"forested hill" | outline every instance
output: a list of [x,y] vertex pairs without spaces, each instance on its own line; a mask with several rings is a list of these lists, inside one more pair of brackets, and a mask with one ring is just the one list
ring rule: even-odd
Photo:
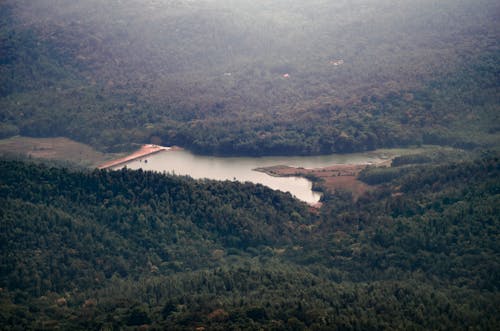
[[499,329],[500,229],[500,162],[497,155],[489,154],[475,161],[443,164],[403,164],[385,171],[396,171],[388,176],[373,168],[362,175],[365,180],[378,181],[378,188],[353,202],[348,194],[340,192],[329,198],[319,213],[311,213],[307,207],[289,196],[258,185],[229,182],[200,181],[140,171],[101,171],[79,172],[13,161],[0,161],[0,219],[1,223],[0,324],[2,329],[159,329],[266,329],[270,330],[465,329]]
[[133,143],[156,143],[182,146],[197,153],[231,155],[321,154],[370,150],[376,148],[425,143],[464,147],[495,146],[500,139],[498,81],[499,65],[498,0],[449,0],[391,1],[272,0],[263,4],[250,0],[151,1],[119,0],[6,0],[0,2],[0,138],[18,134],[36,137],[65,136],[107,151],[125,150]]

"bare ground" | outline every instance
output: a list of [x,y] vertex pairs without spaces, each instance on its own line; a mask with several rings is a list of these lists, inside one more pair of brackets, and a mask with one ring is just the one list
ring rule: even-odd
[[[155,145],[151,144],[147,144],[142,146],[141,148],[133,153],[121,158],[120,158],[106,162],[98,166],[99,169],[105,169],[115,167],[126,163],[149,155],[168,150],[172,150],[172,148]],[[175,149],[179,149],[178,147],[174,147]]]
[[[368,164],[339,164],[321,168],[309,169],[286,166],[281,165],[256,169],[254,170],[260,171],[272,176],[284,177],[289,176],[295,176],[309,178],[309,179],[313,178],[317,185],[327,192],[333,193],[337,190],[345,190],[351,192],[355,200],[365,193],[375,188],[357,179],[359,174]],[[382,160],[375,164],[378,166],[386,166],[390,165],[391,160]],[[374,165],[372,162],[370,165]]]

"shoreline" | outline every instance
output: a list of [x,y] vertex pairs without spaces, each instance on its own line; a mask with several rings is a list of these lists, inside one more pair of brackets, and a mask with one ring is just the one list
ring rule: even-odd
[[102,164],[97,167],[99,169],[108,169],[119,166],[132,161],[164,151],[179,150],[182,148],[175,146],[171,147],[167,147],[151,144],[142,145],[140,149],[124,157],[106,162]]
[[[338,163],[316,168],[295,167],[281,164],[271,166],[257,167],[251,170],[260,172],[272,177],[294,177],[305,178],[313,184],[312,190],[324,194],[335,194],[337,190],[346,191],[351,194],[354,201],[366,193],[373,190],[376,186],[369,185],[359,180],[358,177],[359,173],[368,166],[383,167],[390,167],[392,160],[399,154],[384,153],[384,155],[375,158],[367,162]],[[106,162],[100,165],[98,169],[111,169],[135,160],[164,151],[183,150],[178,146],[166,147],[152,144],[142,145],[140,149],[127,156]],[[320,210],[324,202],[320,201],[312,202],[306,202],[312,210]]]
[[[373,189],[374,187],[358,180],[359,173],[368,166],[385,167],[390,166],[392,158],[387,159],[381,159],[374,162],[364,163],[336,164],[324,167],[308,169],[299,167],[299,168],[283,165],[256,168],[255,170],[274,177],[301,177],[309,180],[318,188],[320,192],[334,194],[336,190],[344,190],[350,192],[355,200],[365,193]],[[321,208],[322,202],[315,204],[308,204],[313,208],[317,209]]]

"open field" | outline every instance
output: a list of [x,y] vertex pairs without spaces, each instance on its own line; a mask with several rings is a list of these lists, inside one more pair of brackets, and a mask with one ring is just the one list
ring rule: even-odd
[[17,136],[10,138],[0,140],[0,154],[18,155],[35,158],[43,159],[68,161],[84,167],[95,167],[105,162],[119,157],[123,157],[123,154],[110,154],[100,152],[85,144],[79,143],[67,138],[62,137],[50,138],[33,138]]

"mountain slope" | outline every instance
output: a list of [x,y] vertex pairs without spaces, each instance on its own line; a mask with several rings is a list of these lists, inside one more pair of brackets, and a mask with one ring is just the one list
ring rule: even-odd
[[19,133],[30,136],[66,136],[102,149],[123,150],[131,143],[158,142],[181,145],[198,153],[236,155],[317,154],[355,151],[428,142],[469,147],[494,145],[498,143],[498,83],[498,24],[493,13],[498,12],[498,4],[492,0],[472,1],[402,1],[395,5],[392,1],[335,2],[320,0],[306,3],[295,1],[274,1],[262,6],[246,0],[229,3],[221,1],[91,1],[41,1],[2,1],[0,81],[0,137]]
[[497,155],[487,155],[476,161],[435,165],[403,165],[376,190],[353,202],[348,195],[339,192],[327,200],[319,215],[310,214],[304,205],[286,195],[259,186],[229,182],[196,181],[139,171],[80,172],[10,161],[0,161],[1,238],[0,321],[5,328],[38,328],[89,329],[112,328],[134,329],[141,325],[162,329],[224,328],[305,329],[428,329],[467,328],[494,329],[498,327],[499,251],[497,240],[499,229],[500,166]]

